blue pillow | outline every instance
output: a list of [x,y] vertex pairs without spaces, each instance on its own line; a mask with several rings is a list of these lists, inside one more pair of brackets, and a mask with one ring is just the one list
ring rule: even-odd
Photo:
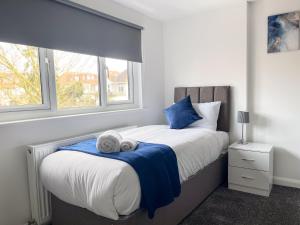
[[165,114],[171,129],[182,129],[188,126],[194,122],[198,120],[202,119],[194,109],[191,102],[190,96],[187,96],[187,97],[181,100],[169,107],[170,108],[165,109]]

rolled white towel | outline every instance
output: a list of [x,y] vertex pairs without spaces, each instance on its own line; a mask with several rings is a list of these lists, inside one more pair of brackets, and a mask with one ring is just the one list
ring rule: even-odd
[[120,150],[120,146],[122,138],[122,137],[118,132],[113,130],[108,130],[110,131],[107,131],[98,136],[96,144],[97,149],[102,152],[106,153],[119,152]]
[[135,150],[138,144],[139,143],[135,140],[128,138],[124,138],[121,142],[120,147],[122,152],[123,151],[131,151]]

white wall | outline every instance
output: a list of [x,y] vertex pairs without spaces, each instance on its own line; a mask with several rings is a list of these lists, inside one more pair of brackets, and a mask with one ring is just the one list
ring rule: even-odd
[[248,130],[249,139],[259,142],[272,143],[275,147],[274,170],[274,181],[278,184],[300,187],[300,145],[299,140],[300,114],[300,86],[300,51],[272,54],[267,54],[267,17],[274,14],[300,10],[300,0],[258,0],[247,5],[246,1],[239,4],[203,11],[191,16],[168,22],[164,25],[165,93],[166,97],[165,106],[173,102],[173,87],[180,86],[223,85],[229,85],[233,86],[232,129],[232,141],[236,140],[240,133],[240,129],[235,121],[236,111],[242,109],[249,109],[251,113],[251,123]]
[[98,114],[65,118],[61,118],[24,122],[6,125],[0,125],[0,225],[22,225],[30,219],[30,209],[28,191],[26,159],[25,160],[26,145],[45,142],[66,137],[74,136],[107,128],[125,125],[140,124],[154,124],[161,123],[163,119],[162,110],[164,106],[163,65],[163,44],[162,27],[161,23],[146,17],[122,6],[115,4],[108,0],[76,0],[94,8],[144,26],[143,37],[143,51],[144,57],[143,76],[143,103],[144,109],[121,112]]
[[270,143],[275,146],[274,166],[275,182],[281,184],[296,186],[300,187],[300,144],[299,139],[300,115],[300,90],[299,86],[300,82],[300,51],[271,54],[267,54],[267,17],[276,14],[300,10],[300,0],[257,0],[257,2],[252,4],[250,8],[250,17],[251,31],[249,35],[250,39],[250,69],[251,67],[249,88],[250,92],[250,108],[253,113],[252,118],[252,126],[250,132],[250,136],[253,140]]
[[166,105],[173,103],[173,91],[175,86],[196,86],[219,85],[228,85],[232,86],[232,103],[233,103],[231,120],[232,122],[232,138],[234,139],[240,136],[240,129],[235,122],[237,110],[245,110],[247,106],[247,51],[246,47],[247,43],[247,11],[246,2],[241,1],[240,3],[219,8],[200,12],[194,15],[166,23],[164,26],[164,33],[165,85]]

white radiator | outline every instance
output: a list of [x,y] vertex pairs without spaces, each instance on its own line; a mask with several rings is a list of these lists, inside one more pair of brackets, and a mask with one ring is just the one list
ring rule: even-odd
[[30,194],[31,208],[32,218],[38,225],[47,224],[51,221],[51,204],[49,191],[48,193],[43,186],[40,181],[39,174],[39,166],[43,158],[52,153],[51,151],[47,152],[48,151],[42,151],[34,146],[30,146],[27,152],[28,171],[29,185]]
[[[39,172],[39,168],[42,161],[45,157],[54,152],[60,146],[66,145],[70,145],[83,140],[94,138],[102,132],[97,132],[99,133],[95,133],[83,136],[67,139],[62,140],[39,145],[34,145],[28,146],[27,156],[29,185],[31,208],[32,220],[36,222],[39,225],[43,225],[50,224],[51,220],[51,204],[50,193],[45,189],[40,181]],[[130,126],[115,129],[118,131],[122,131],[134,128],[137,126]]]

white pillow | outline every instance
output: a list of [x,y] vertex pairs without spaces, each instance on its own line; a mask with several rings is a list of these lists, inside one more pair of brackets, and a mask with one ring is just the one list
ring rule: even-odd
[[199,103],[193,103],[193,106],[195,110],[203,119],[197,121],[191,124],[189,127],[198,127],[205,128],[216,131],[217,129],[217,122],[219,114],[221,103],[220,101],[216,101],[218,102]]

